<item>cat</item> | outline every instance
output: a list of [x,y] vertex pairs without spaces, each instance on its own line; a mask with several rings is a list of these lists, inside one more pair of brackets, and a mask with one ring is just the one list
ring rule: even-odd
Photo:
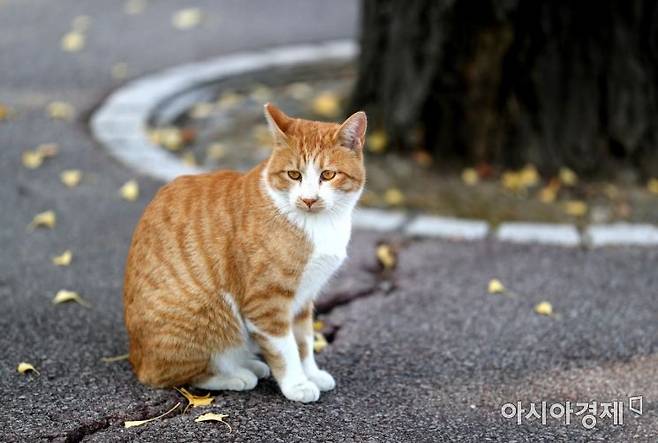
[[249,390],[256,386],[258,379],[272,374],[285,397],[294,401],[307,402],[318,401],[321,391],[333,390],[336,382],[329,373],[318,368],[313,355],[313,302],[326,282],[346,258],[346,248],[351,235],[351,215],[365,184],[364,149],[367,120],[364,111],[356,112],[340,124],[311,121],[290,117],[269,102],[263,110],[273,139],[272,156],[246,173],[223,171],[180,177],[161,188],[145,210],[135,229],[126,263],[124,287],[125,322],[130,340],[130,362],[139,380],[148,385],[163,387],[187,384],[206,390]]

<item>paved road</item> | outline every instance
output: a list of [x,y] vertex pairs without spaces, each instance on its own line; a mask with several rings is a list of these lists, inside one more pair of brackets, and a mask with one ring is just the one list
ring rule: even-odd
[[[110,74],[112,64],[125,61],[132,77],[176,64],[241,49],[354,35],[357,8],[354,1],[194,1],[206,14],[202,27],[185,32],[171,29],[171,13],[188,4],[177,0],[150,2],[140,16],[124,15],[120,2],[0,0],[0,101],[18,110],[15,119],[0,123],[0,389],[4,403],[0,415],[0,441],[202,441],[218,438],[237,441],[325,441],[552,440],[656,440],[657,432],[658,365],[657,250],[613,248],[594,251],[500,244],[487,241],[471,243],[399,239],[389,234],[355,232],[351,258],[328,291],[327,297],[354,292],[365,297],[330,311],[327,320],[341,326],[333,343],[318,359],[338,379],[338,388],[313,405],[297,405],[283,400],[272,381],[263,382],[252,393],[221,393],[210,410],[226,413],[234,432],[228,437],[223,425],[195,423],[192,419],[206,410],[194,410],[134,429],[123,429],[121,422],[155,416],[182,400],[174,391],[150,389],[137,384],[126,362],[102,363],[99,358],[126,352],[121,303],[122,268],[132,228],[159,183],[138,176],[142,191],[139,201],[130,204],[118,198],[116,189],[135,174],[108,158],[89,136],[84,118],[117,83]],[[612,426],[609,419],[586,431],[574,417],[572,425],[521,423],[500,417],[500,404],[519,401],[578,402],[625,399],[631,395],[644,395],[644,415],[636,418],[626,410],[625,426]],[[76,15],[91,17],[86,50],[75,54],[62,53],[58,43]],[[61,154],[33,172],[21,167],[21,151],[47,141],[60,144]],[[400,242],[399,267],[390,275],[381,275],[373,258],[378,241]],[[50,121],[43,108],[52,99],[72,102],[80,113],[75,122]],[[56,290],[75,289],[93,305],[90,310],[74,304],[54,306],[49,302]],[[33,215],[47,209],[56,210],[59,219],[55,230],[25,230]],[[77,167],[87,174],[82,186],[68,191],[58,181],[59,171]],[[513,298],[486,294],[486,282],[496,276],[520,296]],[[76,254],[71,268],[56,268],[49,258],[68,247]],[[544,299],[552,301],[559,318],[540,317],[531,311],[535,303]],[[41,372],[41,376],[21,376],[14,371],[19,361],[31,361]]]

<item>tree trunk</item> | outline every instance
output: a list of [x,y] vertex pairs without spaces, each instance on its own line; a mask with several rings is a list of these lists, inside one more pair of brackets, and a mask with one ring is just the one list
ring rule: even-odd
[[372,125],[386,131],[393,146],[403,150],[425,148],[441,161],[457,160],[470,164],[484,162],[514,167],[530,161],[549,173],[564,165],[583,173],[607,173],[626,164],[647,174],[658,172],[658,2],[651,0],[602,0],[598,2],[555,0],[470,0],[363,0],[362,53],[359,62],[359,75],[353,94],[353,107],[367,109]]

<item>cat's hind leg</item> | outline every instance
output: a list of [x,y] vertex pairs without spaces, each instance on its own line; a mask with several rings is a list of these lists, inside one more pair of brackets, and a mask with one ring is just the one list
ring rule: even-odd
[[252,389],[257,385],[258,375],[262,375],[265,369],[254,363],[257,361],[245,346],[241,346],[222,351],[213,355],[210,364],[212,374],[195,381],[192,384],[196,387],[209,390],[234,390],[239,391]]

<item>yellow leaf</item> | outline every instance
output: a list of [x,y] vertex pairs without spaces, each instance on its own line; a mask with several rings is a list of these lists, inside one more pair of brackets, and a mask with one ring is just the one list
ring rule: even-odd
[[80,15],[75,17],[72,22],[72,27],[74,30],[82,33],[88,30],[91,20],[89,16],[84,15]]
[[182,156],[182,161],[185,165],[190,166],[197,166],[197,163],[196,158],[193,152],[191,151],[187,151],[189,152],[185,152]]
[[319,353],[323,351],[328,345],[325,336],[318,332],[314,332],[314,341],[313,345],[315,353]]
[[206,149],[206,155],[209,160],[214,160],[214,161],[222,159],[226,154],[226,148],[223,144],[219,143],[213,143]]
[[382,244],[377,247],[376,252],[376,256],[379,262],[384,269],[392,269],[396,264],[396,255],[391,246],[386,244]]
[[29,227],[33,228],[37,227],[54,228],[56,224],[56,215],[54,211],[50,210],[35,215]]
[[331,118],[338,116],[340,113],[340,108],[338,98],[334,93],[330,92],[323,92],[314,98],[312,105],[313,112],[321,116]]
[[72,260],[72,254],[71,250],[66,250],[61,254],[52,258],[52,262],[54,265],[61,266],[69,266]]
[[287,91],[294,99],[299,101],[308,99],[313,93],[313,88],[307,83],[301,82],[297,82],[292,84],[287,87]]
[[379,130],[375,130],[367,137],[367,141],[366,145],[369,151],[376,153],[380,153],[386,150],[388,143],[388,138],[386,132]]
[[183,137],[181,132],[178,128],[172,127],[167,127],[154,130],[151,132],[151,136],[154,140],[154,142],[160,144],[167,149],[171,151],[177,151],[181,149],[183,145]]
[[196,422],[215,421],[220,422],[227,426],[229,430],[229,432],[232,432],[232,429],[229,424],[223,421],[224,417],[225,418],[229,416],[226,414],[211,413],[207,413],[201,415],[194,420]]
[[497,279],[492,279],[489,281],[488,288],[488,292],[491,294],[497,294],[505,292],[505,288],[501,281]]
[[259,145],[267,146],[271,145],[272,141],[272,137],[271,132],[267,126],[268,125],[258,125],[253,128],[252,132],[252,136],[256,141]]
[[534,310],[537,314],[549,316],[553,314],[553,309],[552,304],[546,301],[542,301],[535,306]]
[[184,388],[174,387],[180,393],[187,399],[188,403],[184,410],[184,413],[190,407],[194,407],[207,406],[211,404],[215,398],[208,393],[204,396],[198,396],[191,393]]
[[573,186],[578,182],[578,178],[575,172],[570,169],[566,167],[561,167],[559,170],[559,178],[561,182],[566,186]]
[[195,105],[190,112],[190,116],[194,119],[205,119],[209,117],[212,113],[214,109],[214,103],[203,102]]
[[51,119],[59,119],[63,120],[70,121],[74,118],[75,114],[75,108],[70,104],[66,102],[60,101],[55,101],[48,104],[47,108],[47,112]]
[[105,363],[110,363],[118,361],[126,360],[129,358],[129,354],[124,354],[120,355],[107,357],[102,357],[101,360]]
[[586,203],[582,201],[578,200],[571,200],[563,203],[563,208],[566,214],[577,217],[583,216],[588,212],[588,207]]
[[658,178],[652,178],[648,180],[647,185],[648,192],[658,195]]
[[125,79],[128,75],[128,65],[124,62],[120,62],[115,64],[114,64],[111,69],[111,74],[112,78],[116,80],[120,80]]
[[218,109],[226,110],[234,107],[240,103],[244,100],[244,96],[231,91],[225,91],[220,97],[217,102]]
[[59,290],[56,294],[52,301],[53,304],[59,304],[69,302],[75,302],[85,307],[91,307],[91,305],[80,297],[79,294],[73,291],[65,290]]
[[384,195],[384,199],[387,204],[391,206],[396,206],[401,205],[404,201],[404,195],[399,189],[395,188],[391,188],[386,191]]
[[42,165],[44,157],[41,153],[37,151],[28,150],[23,152],[22,157],[22,162],[24,166],[28,169],[37,169]]
[[82,175],[81,171],[76,169],[68,169],[70,170],[65,170],[60,173],[60,179],[67,187],[71,188],[75,187],[80,183]]
[[475,169],[471,168],[467,168],[463,170],[461,174],[461,178],[464,183],[469,186],[473,186],[477,184],[479,182],[479,178],[478,174]]
[[503,173],[501,178],[503,187],[508,190],[513,191],[518,191],[524,189],[524,187],[521,174],[516,172],[511,171],[507,171]]
[[551,203],[555,201],[560,188],[560,181],[554,178],[548,183],[548,184],[540,190],[538,197],[541,202],[546,203]]
[[125,14],[132,15],[136,15],[142,13],[146,6],[146,0],[128,0],[124,5],[123,10]]
[[156,417],[150,418],[151,419],[132,421],[125,421],[124,423],[124,427],[126,428],[130,428],[140,426],[145,424],[159,419],[171,413],[175,410],[180,406],[180,402],[179,402],[172,408],[166,412]]
[[85,44],[85,35],[77,31],[71,31],[63,36],[61,40],[61,47],[63,51],[70,52],[77,52],[83,49]]
[[313,322],[313,330],[318,332],[323,330],[325,328],[325,324],[324,321],[320,320],[317,320]]
[[122,198],[129,201],[135,201],[139,196],[139,186],[136,180],[129,180],[120,188],[119,192]]
[[17,371],[21,374],[24,374],[30,371],[34,372],[38,375],[40,375],[40,373],[32,364],[25,362],[20,362],[17,367]]
[[172,19],[172,25],[176,28],[181,30],[190,29],[196,27],[200,23],[202,16],[201,10],[197,8],[188,8],[177,11],[173,16]]
[[540,179],[539,174],[537,170],[534,166],[529,164],[527,165],[519,171],[519,179],[522,186],[527,187],[532,187],[538,184]]
[[12,113],[12,111],[10,107],[1,103],[0,104],[0,121],[6,120]]

